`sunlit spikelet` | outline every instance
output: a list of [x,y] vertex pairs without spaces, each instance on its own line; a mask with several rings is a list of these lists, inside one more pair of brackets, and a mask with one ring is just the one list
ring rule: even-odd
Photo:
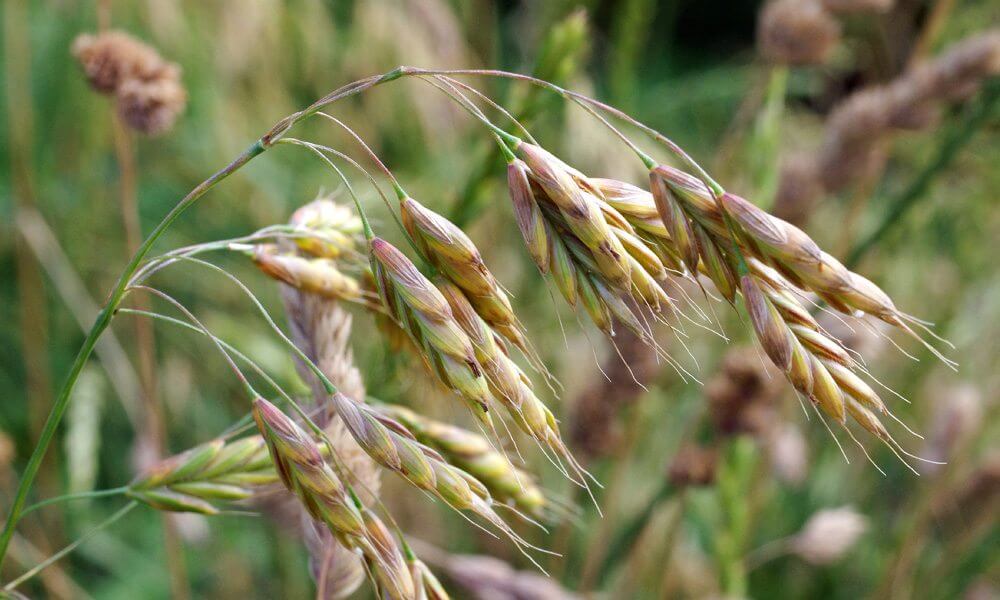
[[376,237],[369,241],[372,269],[380,296],[386,310],[409,335],[431,369],[448,388],[454,390],[469,407],[477,418],[488,427],[492,428],[490,417],[488,412],[490,393],[470,340],[455,321],[447,301],[440,292],[416,267],[404,254],[386,241]]
[[486,265],[477,247],[461,229],[442,216],[430,210],[411,198],[404,198],[400,204],[402,221],[409,234],[421,248],[428,259],[440,272],[463,291],[477,312],[495,331],[524,352],[526,356],[532,357],[533,353],[527,340],[526,332],[514,313],[507,295]]
[[494,499],[503,503],[511,502],[518,508],[533,516],[540,516],[546,505],[546,498],[530,474],[512,465],[506,456],[495,450],[489,440],[477,433],[428,418],[402,406],[392,405],[379,405],[376,410],[404,424],[420,442],[438,451],[451,463],[472,475],[488,488]]
[[352,301],[359,300],[362,296],[360,285],[356,279],[342,272],[334,260],[323,258],[310,258],[282,252],[275,245],[261,245],[256,247],[252,259],[260,270],[271,277],[301,291],[316,294],[330,299]]

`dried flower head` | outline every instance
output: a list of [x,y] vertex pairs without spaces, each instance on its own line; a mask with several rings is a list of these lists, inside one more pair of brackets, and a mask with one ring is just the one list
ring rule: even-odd
[[803,225],[811,214],[817,202],[822,196],[824,191],[819,179],[813,156],[796,155],[783,159],[779,179],[779,185],[775,195],[773,212],[775,216],[796,225]]
[[831,12],[838,14],[863,13],[884,13],[889,11],[895,3],[895,0],[822,0],[823,6]]
[[772,0],[764,6],[758,21],[757,40],[761,54],[770,61],[780,64],[800,65],[824,64],[840,38],[840,28],[838,23],[824,8],[823,4],[817,0]]
[[801,531],[792,538],[791,547],[793,552],[807,562],[816,565],[828,565],[838,560],[849,551],[868,527],[867,518],[850,507],[840,507],[842,508],[822,510],[814,514],[807,522]]
[[151,47],[120,31],[112,31],[96,35],[82,34],[73,42],[72,53],[78,59],[92,87],[100,93],[115,95],[118,113],[129,127],[149,135],[161,134],[171,128],[187,103],[187,94],[180,79],[181,71],[177,64],[166,61]]
[[993,29],[958,42],[934,59],[918,64],[887,85],[864,89],[852,95],[834,110],[828,120],[825,137],[817,157],[817,171],[825,188],[830,192],[844,189],[865,175],[876,160],[880,140],[895,130],[927,128],[935,122],[938,106],[942,103],[965,99],[977,90],[981,82],[1000,73],[1000,30]]
[[[935,399],[935,405],[926,442],[924,456],[932,460],[946,462],[950,460],[960,444],[982,425],[983,411],[983,403],[981,394],[977,388],[970,384],[961,384],[945,388],[938,388],[931,391]],[[941,469],[942,465],[928,463],[921,466],[921,471],[933,473]]]
[[704,394],[708,402],[708,410],[716,431],[722,434],[748,433],[756,435],[766,433],[776,420],[776,401],[780,392],[780,383],[752,347],[730,350],[724,357],[720,371],[706,383]]
[[690,444],[680,447],[668,467],[667,476],[672,486],[678,489],[692,486],[699,487],[711,485],[715,480],[716,466],[718,458],[716,449]]
[[130,80],[152,80],[161,78],[165,72],[175,70],[176,66],[163,60],[154,49],[130,35],[120,31],[109,31],[97,35],[81,34],[73,42],[71,51],[74,57],[79,61],[90,84],[98,92],[110,94],[116,91],[123,82]]
[[[128,79],[121,83],[116,90],[117,110],[123,121],[132,128],[142,133],[153,136],[161,134],[169,130],[185,107],[187,99],[187,94],[177,75],[172,75],[149,80]],[[168,72],[176,72],[175,67]]]
[[773,431],[767,439],[767,450],[772,469],[776,477],[784,483],[797,486],[803,483],[808,472],[809,456],[806,440],[799,428],[791,423],[787,423]]

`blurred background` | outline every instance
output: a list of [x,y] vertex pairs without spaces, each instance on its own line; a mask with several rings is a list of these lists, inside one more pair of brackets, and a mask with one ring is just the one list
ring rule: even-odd
[[[400,80],[336,105],[332,111],[369,141],[414,197],[465,227],[507,289],[548,366],[567,385],[560,402],[546,396],[578,456],[601,481],[602,516],[542,459],[528,456],[548,493],[575,507],[572,518],[524,535],[564,556],[544,558],[546,584],[519,553],[387,475],[382,498],[457,598],[668,597],[997,598],[1000,581],[1000,450],[997,446],[1000,345],[1000,273],[995,256],[1000,232],[1000,119],[997,110],[1000,4],[986,0],[685,1],[293,0],[145,1],[6,0],[3,11],[0,207],[0,498],[4,511],[54,397],[93,318],[135,245],[185,193],[284,117],[344,83],[403,64],[445,68],[497,68],[530,73],[619,106],[677,141],[725,186],[805,229],[826,249],[881,285],[903,310],[935,323],[935,331],[955,344],[956,373],[906,338],[826,323],[866,357],[873,374],[912,403],[893,398],[893,410],[926,439],[899,437],[905,448],[948,465],[917,464],[915,475],[882,445],[862,439],[874,463],[846,436],[836,442],[818,419],[805,416],[788,384],[762,367],[746,324],[722,303],[698,302],[717,311],[730,342],[694,328],[682,344],[667,335],[663,344],[705,383],[686,382],[625,333],[616,342],[633,367],[630,374],[604,339],[547,292],[524,250],[507,199],[502,161],[484,130],[439,92],[417,81]],[[122,486],[150,462],[214,437],[248,411],[247,396],[208,341],[181,329],[122,317],[85,370],[32,498]],[[146,509],[134,512],[22,587],[29,596],[60,598],[299,598],[314,594],[302,540],[266,517],[171,517]],[[340,185],[318,160],[297,149],[279,146],[213,191],[160,240],[160,250],[239,235],[286,220],[293,209]],[[517,114],[543,144],[586,173],[644,183],[643,166],[590,116],[552,95],[502,80],[467,80]],[[237,288],[195,267],[179,266],[157,275],[157,285],[181,300],[213,331],[256,359],[288,388],[303,391],[290,359]],[[180,67],[162,104],[126,106],[92,89],[72,51],[76,37],[103,29],[125,30]],[[452,418],[449,406],[413,365],[387,352],[369,316],[357,310],[353,346],[370,395]],[[25,518],[0,579],[8,581],[115,511],[118,501],[97,499],[56,505]],[[240,277],[280,316],[277,287],[241,255],[219,254],[212,259]],[[311,120],[296,135],[354,152],[349,140],[328,122]],[[380,233],[400,240],[384,206],[357,180]]]

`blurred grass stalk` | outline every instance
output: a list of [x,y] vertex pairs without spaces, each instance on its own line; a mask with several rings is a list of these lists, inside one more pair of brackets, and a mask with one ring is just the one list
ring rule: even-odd
[[[139,455],[143,460],[159,460],[163,456],[166,431],[163,412],[158,393],[155,341],[153,321],[148,319],[132,319],[136,352],[138,358],[142,405],[142,426],[137,431]],[[119,201],[128,257],[135,254],[142,243],[142,233],[137,190],[138,186],[135,149],[131,133],[115,108],[111,108],[112,136],[115,156],[119,169]],[[180,537],[172,517],[162,513],[161,519],[172,597],[178,600],[185,600],[190,596],[188,579]],[[131,301],[139,310],[147,310],[151,307],[147,295],[140,295]],[[103,26],[110,19],[111,1],[101,1]]]
[[904,191],[891,202],[883,217],[874,230],[858,242],[845,260],[845,264],[850,268],[855,266],[894,228],[900,224],[906,214],[926,196],[936,178],[953,162],[961,150],[990,119],[993,115],[1000,95],[1000,81],[993,80],[986,83],[978,101],[966,110],[962,121],[947,132],[935,155]]
[[[4,7],[4,25],[5,81],[9,138],[10,175],[16,213],[36,205],[33,158],[34,122],[32,99],[30,24],[27,0],[9,0]],[[15,244],[20,333],[26,379],[25,399],[29,417],[29,437],[33,442],[42,432],[45,407],[49,406],[53,388],[49,369],[47,301],[41,275],[22,236],[15,235]],[[48,515],[44,521],[46,539],[34,540],[44,551],[49,541],[57,542],[61,537],[62,524],[57,515]],[[57,456],[48,459],[46,472],[40,484],[47,494],[54,494],[58,486]]]
[[717,474],[717,488],[720,520],[715,536],[714,550],[718,568],[720,589],[726,598],[747,598],[748,587],[746,566],[744,560],[749,537],[751,509],[750,492],[758,459],[754,443],[750,436],[729,437],[723,448]]

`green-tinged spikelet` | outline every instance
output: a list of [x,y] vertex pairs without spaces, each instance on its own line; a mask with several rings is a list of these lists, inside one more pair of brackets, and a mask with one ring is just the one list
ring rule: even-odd
[[234,501],[246,499],[253,495],[255,487],[273,483],[278,480],[263,441],[258,435],[234,441],[213,440],[185,452],[166,459],[148,469],[129,484],[127,495],[160,510],[199,513],[209,515],[219,513],[213,501]]

